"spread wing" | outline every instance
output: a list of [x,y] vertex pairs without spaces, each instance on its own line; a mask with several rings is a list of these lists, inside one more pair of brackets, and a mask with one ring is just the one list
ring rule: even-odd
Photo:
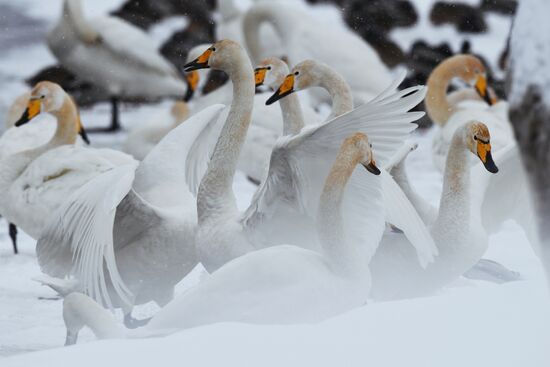
[[124,284],[116,266],[115,251],[113,241],[113,228],[117,207],[131,189],[136,166],[128,164],[114,168],[96,177],[74,192],[58,209],[38,240],[37,247],[37,255],[39,264],[43,272],[51,276],[62,277],[73,275],[79,280],[84,292],[100,302],[112,307],[107,287],[106,272],[117,295],[127,304],[133,304],[131,293]]

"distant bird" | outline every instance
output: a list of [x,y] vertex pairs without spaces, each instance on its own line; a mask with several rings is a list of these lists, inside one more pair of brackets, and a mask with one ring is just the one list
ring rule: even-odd
[[104,131],[115,131],[120,128],[118,102],[121,97],[156,99],[164,97],[183,98],[189,92],[188,83],[179,74],[176,68],[159,53],[156,45],[146,33],[123,20],[115,17],[105,16],[88,19],[84,16],[81,5],[81,0],[64,0],[63,12],[57,24],[47,37],[49,47],[62,64],[79,77],[100,87],[107,91],[112,104],[112,115],[111,126]]

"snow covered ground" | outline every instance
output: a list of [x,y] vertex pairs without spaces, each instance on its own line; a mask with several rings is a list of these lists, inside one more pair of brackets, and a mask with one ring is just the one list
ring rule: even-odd
[[[65,333],[61,313],[62,303],[50,289],[41,286],[31,279],[40,274],[34,252],[34,241],[23,234],[19,235],[21,255],[13,256],[5,222],[0,221],[0,366],[110,366],[114,364],[140,366],[164,365],[169,366],[195,365],[206,366],[236,365],[275,366],[497,366],[548,366],[550,362],[550,299],[540,264],[521,230],[512,223],[506,223],[498,234],[491,237],[487,258],[495,260],[522,274],[521,281],[502,285],[462,279],[433,297],[382,303],[373,303],[317,325],[263,326],[226,323],[202,327],[155,339],[96,341],[87,329],[82,332],[77,346],[62,349]],[[0,38],[3,52],[0,56],[0,111],[2,115],[13,98],[26,89],[21,80],[44,66],[54,63],[54,59],[37,37],[26,35],[24,43],[17,45],[17,39]],[[433,168],[430,155],[432,131],[416,133],[414,137],[421,147],[409,157],[408,171],[417,190],[432,203],[438,204],[442,176]],[[0,0],[0,5],[17,9],[35,20],[35,33],[44,30],[59,13],[60,1],[22,0],[18,1]],[[147,120],[156,111],[167,108],[168,103],[138,107],[125,107],[122,112],[123,125],[128,127]],[[108,105],[100,105],[82,112],[82,119],[87,126],[105,125],[109,120]],[[245,207],[255,188],[240,174],[234,186],[241,205]],[[502,45],[507,33],[502,22],[486,43],[492,59]],[[119,147],[125,137],[125,132],[114,135],[95,135],[91,137],[94,146]],[[101,0],[87,3],[86,10],[99,14],[117,7],[122,1]],[[177,289],[178,294],[199,281],[205,272],[198,267]],[[138,308],[136,315],[142,317],[155,314],[157,306],[149,304]],[[175,27],[182,24],[182,19],[172,19],[164,26]],[[162,27],[154,31],[161,39],[167,34]],[[393,37],[406,43],[405,36],[394,32]],[[417,35],[425,30],[420,25]],[[423,5],[432,0],[422,0]]]

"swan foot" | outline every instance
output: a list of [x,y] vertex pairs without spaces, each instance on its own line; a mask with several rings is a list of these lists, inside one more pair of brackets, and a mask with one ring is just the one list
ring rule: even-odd
[[121,130],[119,119],[119,109],[118,102],[119,102],[117,97],[113,97],[110,99],[111,107],[111,126],[104,128],[93,128],[87,129],[88,132],[93,133],[101,133],[116,132]]
[[64,346],[68,346],[76,344],[78,339],[78,331],[74,332],[74,331],[67,330],[65,342]]
[[124,315],[124,323],[127,328],[131,329],[135,329],[139,327],[145,326],[151,319],[152,318],[141,319],[141,320],[134,318],[131,314],[128,314]]
[[499,284],[520,280],[521,276],[519,272],[513,271],[499,263],[488,259],[481,259],[477,264],[463,274],[466,278],[474,280],[480,280],[487,281]]
[[16,225],[12,223],[9,223],[9,235],[11,239],[13,247],[14,254],[18,254],[17,239],[17,233],[18,233]]

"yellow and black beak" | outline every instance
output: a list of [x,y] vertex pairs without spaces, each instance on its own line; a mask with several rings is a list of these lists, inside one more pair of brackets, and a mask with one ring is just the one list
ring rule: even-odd
[[209,48],[202,54],[199,57],[192,61],[184,65],[184,71],[187,72],[195,71],[196,70],[210,68],[209,64],[208,66],[209,59],[212,54],[212,48]]
[[264,83],[268,68],[266,67],[259,67],[255,69],[255,86],[258,87],[263,85]]
[[23,114],[19,120],[15,122],[15,126],[17,127],[26,124],[41,112],[41,103],[40,99],[30,99],[26,108]]
[[479,95],[487,104],[492,105],[496,102],[491,98],[491,97],[488,90],[486,77],[483,75],[479,75],[477,78],[475,85],[475,89],[476,91]]
[[490,143],[486,143],[478,140],[477,147],[477,154],[479,158],[482,162],[487,170],[492,173],[496,173],[499,171],[492,157],[491,151],[491,147]]
[[86,144],[89,145],[90,145],[90,141],[87,134],[86,130],[85,130],[81,121],[80,113],[78,113],[77,118],[78,129],[78,133]]
[[199,73],[198,71],[194,70],[187,73],[186,73],[185,77],[187,85],[187,89],[186,94],[184,97],[184,102],[189,102],[192,98],[198,86],[200,78]]
[[380,175],[381,171],[379,169],[376,165],[374,159],[373,159],[367,164],[363,164],[363,165],[367,171],[375,175]]
[[294,92],[294,74],[288,74],[285,79],[281,85],[273,95],[266,101],[266,105],[270,105],[284,97]]

